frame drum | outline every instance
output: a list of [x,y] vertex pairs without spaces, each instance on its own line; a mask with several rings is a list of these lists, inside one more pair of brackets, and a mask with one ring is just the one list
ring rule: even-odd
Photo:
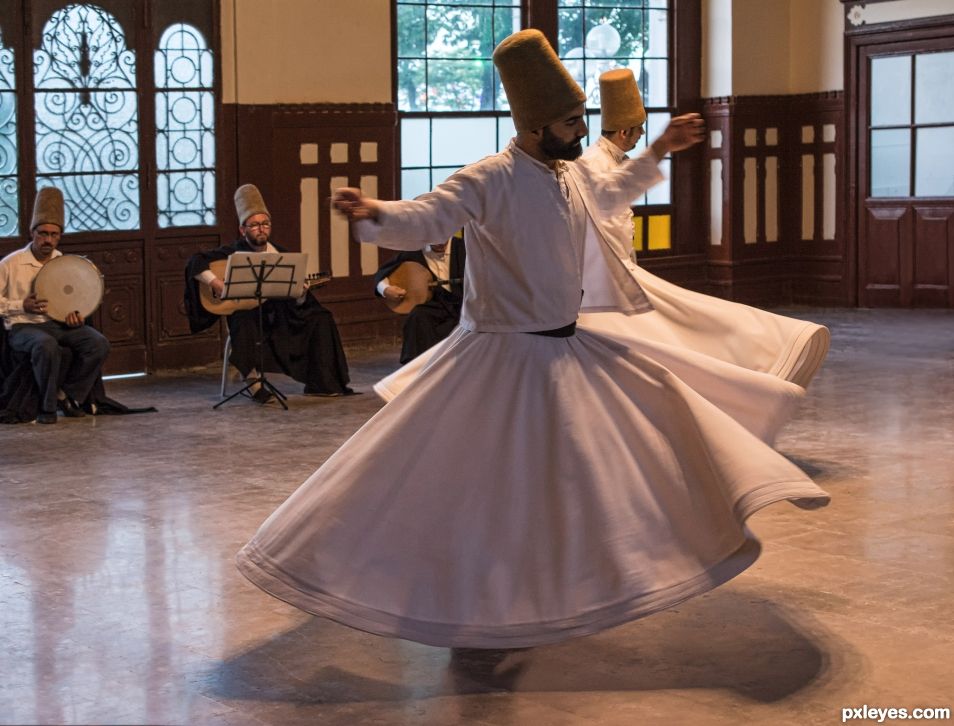
[[34,290],[38,298],[47,300],[47,316],[64,323],[68,314],[73,311],[78,311],[80,317],[85,319],[97,309],[103,300],[104,286],[103,276],[95,265],[85,257],[74,255],[61,255],[45,264],[35,278]]

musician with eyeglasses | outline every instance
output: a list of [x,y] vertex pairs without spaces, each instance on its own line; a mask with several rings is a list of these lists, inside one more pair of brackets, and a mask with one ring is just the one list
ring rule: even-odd
[[48,301],[39,297],[33,288],[35,279],[47,263],[63,254],[58,249],[64,227],[64,201],[62,192],[53,186],[39,189],[30,225],[31,243],[0,260],[0,311],[6,332],[6,343],[14,354],[29,360],[39,395],[39,408],[35,420],[43,425],[56,423],[58,410],[68,417],[79,418],[85,415],[82,405],[90,395],[110,348],[109,342],[100,332],[85,324],[78,311],[69,312],[62,322],[48,316]]
[[[400,363],[405,364],[447,337],[459,322],[463,300],[463,281],[466,258],[464,238],[462,230],[444,242],[428,245],[422,250],[401,252],[382,266],[374,276],[375,294],[383,299],[392,310],[407,315],[403,324]],[[404,279],[406,284],[416,282],[423,289],[410,291],[400,284]],[[401,271],[410,268],[410,274],[402,275]]]
[[[264,364],[266,371],[283,373],[304,384],[305,395],[336,396],[352,394],[347,363],[336,324],[331,314],[313,295],[306,293],[297,300],[271,299],[263,304],[265,341]],[[201,303],[199,285],[207,285],[217,297],[224,291],[224,283],[209,267],[214,261],[225,260],[235,252],[284,252],[288,250],[272,241],[272,220],[261,194],[253,184],[245,184],[237,189],[234,197],[239,224],[240,237],[234,243],[194,255],[187,262],[185,302],[192,332],[200,332],[215,324],[220,316],[205,309]],[[227,318],[232,347],[230,361],[247,379],[256,377],[259,358],[256,346],[258,339],[258,308],[233,311]],[[266,403],[272,396],[266,389],[260,388],[252,392],[256,401]]]

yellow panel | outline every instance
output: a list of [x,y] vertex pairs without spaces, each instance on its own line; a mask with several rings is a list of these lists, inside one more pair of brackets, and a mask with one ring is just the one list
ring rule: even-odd
[[670,215],[655,215],[648,218],[649,228],[648,238],[649,243],[648,247],[650,250],[671,249]]
[[633,248],[638,252],[644,250],[643,231],[644,224],[643,217],[634,215],[633,220],[634,229],[633,230]]

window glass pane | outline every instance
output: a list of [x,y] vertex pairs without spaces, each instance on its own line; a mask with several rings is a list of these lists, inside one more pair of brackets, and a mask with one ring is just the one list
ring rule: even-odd
[[647,107],[665,107],[669,104],[668,93],[668,61],[660,59],[646,59],[643,64],[645,70],[642,87],[644,102]]
[[426,110],[427,87],[425,73],[426,63],[422,60],[398,60],[398,102],[399,110],[415,112]]
[[495,118],[435,118],[432,123],[432,164],[442,166],[464,166],[496,152],[496,128]]
[[433,112],[476,111],[493,109],[497,83],[492,60],[483,60],[459,59],[455,60],[428,60],[427,65],[427,110]]
[[155,56],[155,71],[157,87],[164,90],[156,93],[156,159],[159,172],[180,172],[171,174],[160,173],[157,182],[158,223],[161,227],[215,224],[215,126],[211,53],[201,32],[189,25],[176,22],[163,32]]
[[497,119],[498,129],[498,151],[505,149],[509,144],[512,138],[517,134],[513,122],[512,117],[508,116]]
[[401,145],[402,167],[425,167],[430,165],[430,119],[404,118],[401,122]]
[[910,123],[911,91],[911,56],[891,56],[871,59],[871,96],[870,101],[872,126],[886,126]]
[[915,196],[933,196],[954,197],[954,126],[937,128],[923,128],[917,130],[915,181]]
[[658,166],[665,179],[648,190],[646,196],[646,203],[651,204],[667,204],[671,203],[670,187],[670,176],[671,160],[667,158],[662,160]]
[[915,122],[919,124],[954,122],[954,51],[943,53],[918,54],[915,59]]
[[0,34],[0,237],[17,236],[19,229],[18,207],[19,203],[18,186],[18,153],[16,119],[16,96],[13,51],[3,45],[3,38]]
[[431,172],[431,183],[432,187],[436,186],[446,180],[451,175],[457,171],[460,167],[456,166],[451,167],[434,167]]
[[671,114],[667,113],[649,113],[647,119],[646,128],[646,132],[640,142],[644,147],[651,143],[665,131],[671,118]]
[[397,9],[397,22],[400,29],[398,36],[398,56],[402,58],[423,58],[425,53],[425,6],[419,5],[398,4]]
[[138,136],[138,101],[136,93],[136,54],[127,48],[123,29],[112,15],[95,5],[70,5],[53,14],[43,28],[41,49],[34,51],[35,119],[37,181],[59,185],[72,212],[70,231],[131,229],[139,227]]
[[910,132],[907,128],[898,130],[875,130],[871,132],[871,197],[905,197],[910,195]]
[[429,169],[416,169],[410,170],[404,169],[401,175],[401,184],[402,198],[407,199],[412,199],[428,191],[431,189]]

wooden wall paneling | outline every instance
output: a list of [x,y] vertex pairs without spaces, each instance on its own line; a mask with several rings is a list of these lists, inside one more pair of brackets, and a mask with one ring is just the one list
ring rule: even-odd
[[[330,262],[341,258],[332,254],[332,227],[338,222],[327,203],[333,185],[343,182],[353,186],[361,186],[362,178],[374,178],[377,197],[394,198],[396,186],[396,115],[393,104],[309,104],[237,108],[238,163],[237,176],[239,183],[252,182],[259,185],[275,220],[274,238],[291,249],[302,250],[302,179],[317,179],[318,206],[317,211],[318,250],[322,269],[330,269]],[[333,313],[343,339],[351,343],[369,343],[380,337],[394,338],[401,322],[377,300],[373,293],[372,270],[362,270],[362,246],[349,235],[347,245],[348,264],[345,276],[338,269],[332,282],[314,293]],[[363,145],[375,145],[375,155],[362,157]],[[391,252],[375,252],[374,267]],[[303,145],[307,145],[309,161],[303,162]],[[310,161],[314,153],[317,163]]]
[[865,281],[860,302],[864,306],[874,307],[907,305],[902,293],[902,283],[911,266],[903,251],[911,249],[910,240],[911,214],[906,206],[886,204],[868,207],[864,222],[868,244],[859,251],[859,274]]
[[954,206],[922,205],[914,204],[913,258],[911,263],[912,281],[912,305],[930,307],[949,307],[954,276],[950,261],[954,254],[954,244],[950,244],[954,237]]

